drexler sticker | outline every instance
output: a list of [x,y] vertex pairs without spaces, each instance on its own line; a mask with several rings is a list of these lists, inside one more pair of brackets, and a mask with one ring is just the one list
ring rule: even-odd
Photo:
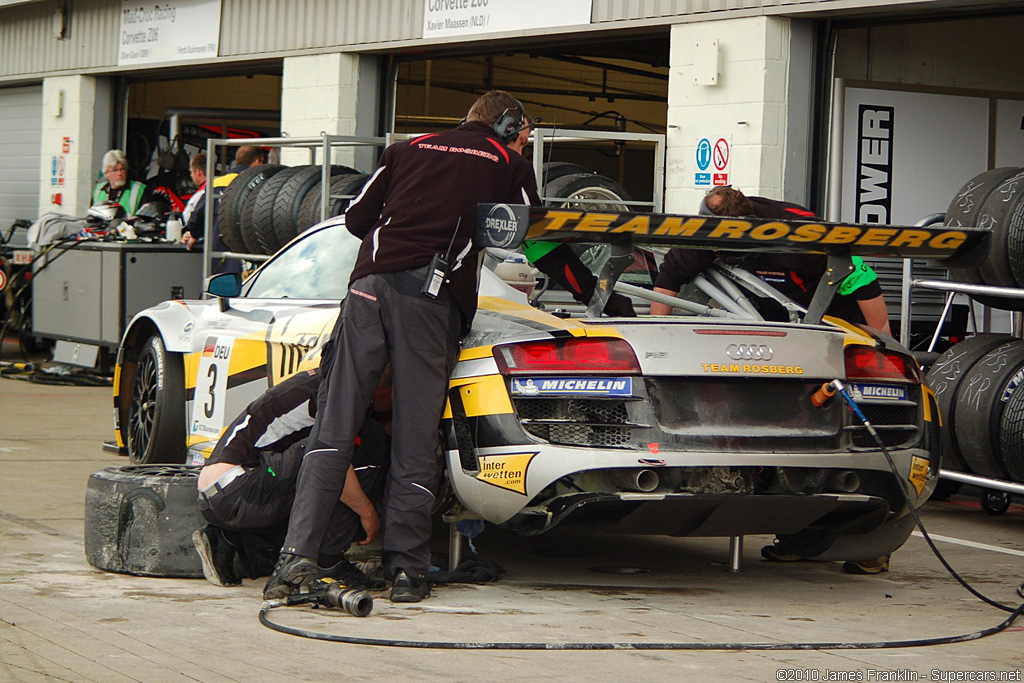
[[528,468],[532,460],[536,456],[537,452],[478,456],[480,470],[476,477],[479,481],[526,496],[525,480]]

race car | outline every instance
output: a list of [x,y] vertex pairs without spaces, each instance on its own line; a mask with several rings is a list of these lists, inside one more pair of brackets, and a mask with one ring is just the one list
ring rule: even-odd
[[[441,459],[446,520],[479,519],[532,535],[566,524],[592,532],[708,536],[827,531],[830,542],[816,559],[870,559],[904,543],[913,527],[908,505],[923,505],[935,484],[939,469],[937,404],[912,356],[893,339],[820,315],[840,278],[826,277],[807,312],[790,302],[791,322],[766,322],[741,305],[697,306],[699,315],[605,319],[597,315],[638,241],[677,246],[835,251],[836,239],[848,253],[946,257],[977,237],[968,231],[889,229],[645,214],[609,214],[482,204],[477,240],[482,246],[513,249],[524,239],[605,242],[607,259],[596,264],[600,284],[584,318],[563,318],[532,307],[526,296],[483,269],[478,312],[454,370],[442,425]],[[134,462],[203,462],[228,423],[253,399],[292,373],[315,366],[336,319],[359,243],[336,217],[300,235],[242,284],[228,273],[209,280],[207,301],[168,301],[141,312],[130,323],[119,350],[114,382],[114,413],[118,439]],[[838,398],[822,398],[823,385],[841,379],[881,436],[896,467],[895,474],[873,438]],[[755,278],[727,270],[716,277],[724,299],[746,286],[761,296],[775,296]]]

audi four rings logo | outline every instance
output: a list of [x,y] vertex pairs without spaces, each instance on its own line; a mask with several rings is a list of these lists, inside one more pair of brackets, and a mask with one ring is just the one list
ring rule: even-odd
[[726,350],[726,355],[733,360],[756,360],[767,361],[772,359],[773,355],[773,351],[771,347],[766,345],[740,344],[730,344]]

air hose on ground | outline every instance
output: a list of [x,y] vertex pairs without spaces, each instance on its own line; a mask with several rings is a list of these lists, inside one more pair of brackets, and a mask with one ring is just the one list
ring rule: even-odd
[[[270,610],[283,605],[280,601],[274,603],[264,602],[259,613],[259,620],[264,626],[279,632],[302,637],[346,644],[425,649],[486,650],[663,650],[718,651],[754,650],[765,651],[824,650],[858,650],[907,648],[966,642],[996,634],[1008,628],[1024,611],[1024,602],[1015,608],[990,599],[969,585],[944,558],[928,534],[919,515],[912,505],[908,485],[901,476],[886,446],[866,416],[847,391],[842,381],[835,379],[828,385],[840,395],[877,443],[894,475],[901,484],[901,490],[916,524],[931,550],[949,574],[974,596],[991,606],[1010,613],[1007,618],[995,626],[972,633],[934,638],[896,641],[794,643],[728,643],[627,641],[623,642],[488,642],[426,641],[370,638],[317,632],[285,626],[271,621],[268,615]],[[1024,600],[1024,582],[1015,591]]]

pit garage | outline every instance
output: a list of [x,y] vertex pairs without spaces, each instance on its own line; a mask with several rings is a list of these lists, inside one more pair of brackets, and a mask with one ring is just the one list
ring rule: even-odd
[[[915,13],[910,4],[860,8],[844,3],[759,3],[756,9],[725,3],[677,21],[595,2],[593,21],[625,16],[624,27],[547,37],[525,33],[427,43],[406,37],[417,32],[422,2],[381,31],[380,45],[315,32],[263,39],[269,58],[256,59],[258,48],[238,39],[240,25],[222,26],[223,59],[176,68],[118,68],[108,59],[83,71],[110,80],[110,115],[89,152],[71,160],[64,206],[83,208],[103,149],[122,145],[148,176],[181,170],[181,157],[200,148],[206,137],[411,133],[451,127],[481,91],[497,86],[517,94],[544,126],[666,135],[669,152],[664,178],[655,172],[653,146],[619,141],[548,144],[543,162],[575,164],[611,180],[639,201],[652,201],[659,188],[670,210],[688,213],[703,192],[701,140],[725,141],[730,152],[723,179],[748,191],[803,202],[831,219],[910,225],[936,212],[946,212],[965,183],[991,168],[1024,166],[1024,92],[1019,39],[1024,19],[1012,4],[942,2]],[[426,604],[408,638],[423,642],[463,631],[466,617],[479,620],[473,631],[443,640],[546,641],[548,632],[578,642],[801,642],[813,623],[816,641],[899,641],[984,631],[1003,618],[946,581],[919,534],[896,554],[891,575],[847,578],[833,564],[762,564],[754,539],[745,548],[745,572],[732,574],[727,549],[721,542],[554,539],[530,543],[498,533],[480,538],[479,547],[512,569],[495,593],[461,586]],[[238,678],[293,671],[277,657],[283,637],[252,626],[243,642],[230,635],[209,647],[217,660],[194,662],[191,632],[197,615],[226,634],[254,617],[260,582],[230,592],[195,580],[98,573],[82,559],[82,483],[91,472],[125,462],[94,448],[109,435],[109,391],[73,387],[89,400],[60,402],[63,426],[28,421],[54,409],[28,387],[0,398],[9,419],[0,444],[17,484],[0,516],[0,528],[13,542],[0,571],[10,619],[4,661],[14,674],[115,679],[127,668],[110,665],[111,658],[130,663],[136,677]],[[1015,681],[1023,664],[1012,631],[976,643],[880,653],[711,654],[686,666],[782,680],[866,669],[892,676],[900,671],[987,672]],[[1008,498],[1000,516],[983,515],[984,490],[969,489],[927,506],[926,523],[937,525],[939,543],[1001,604],[1015,606],[1020,573],[1019,499]],[[567,654],[564,660],[519,653],[492,660],[459,653],[455,661],[492,678],[529,673],[574,677],[582,666],[600,666],[613,677],[679,675],[677,654]],[[946,292],[916,289],[904,296],[905,271],[883,272],[893,320],[906,318],[899,299],[908,295],[914,306],[904,341],[925,351],[946,304]],[[308,66],[336,59],[339,40],[363,77],[355,88],[330,93],[340,116],[315,116],[296,111],[308,92]],[[966,330],[1019,337],[1019,320],[959,294],[942,342],[950,347]],[[47,72],[44,86],[23,86],[26,75],[8,61],[0,70],[0,101],[39,89],[43,162],[55,155],[52,87],[68,74]],[[451,653],[403,654],[382,668],[377,649],[352,656],[359,667],[390,676],[440,677],[451,673]],[[296,639],[293,653],[307,662],[306,675],[336,675],[336,660],[323,645]],[[76,482],[55,496],[37,486],[39,461],[49,461]],[[0,34],[12,18],[53,13],[54,2],[0,5]],[[413,622],[406,612],[390,609],[386,626],[360,631],[373,638],[394,638],[394,625]],[[102,13],[104,2],[62,4],[65,19]],[[318,20],[301,12],[279,19],[282,33]],[[294,614],[288,624],[309,630],[324,627],[316,615]],[[374,161],[342,155],[337,161],[365,174]],[[38,192],[38,213],[55,208],[49,189]],[[223,2],[223,17],[238,19],[237,3]],[[261,27],[274,12],[260,9],[250,18]],[[759,27],[786,18],[782,35]],[[914,263],[915,272],[939,279],[946,275]],[[304,152],[282,160],[294,167],[308,162]],[[41,187],[52,181],[47,164],[40,164]],[[350,104],[338,92],[370,96]],[[993,349],[971,351],[975,362]],[[568,578],[577,591],[562,592]]]

